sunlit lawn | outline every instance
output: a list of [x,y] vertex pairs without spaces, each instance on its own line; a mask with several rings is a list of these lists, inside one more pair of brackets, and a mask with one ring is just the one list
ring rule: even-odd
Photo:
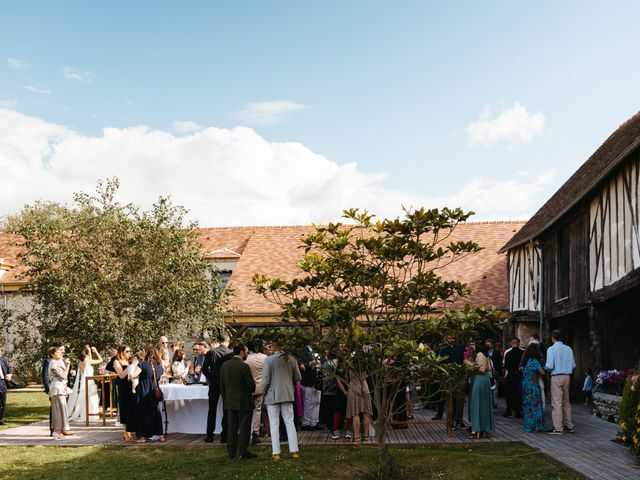
[[19,392],[9,391],[7,397],[7,405],[5,413],[5,421],[9,424],[5,426],[0,426],[0,429],[4,429],[24,425],[38,421],[48,419],[49,410],[50,404],[47,395],[43,392]]

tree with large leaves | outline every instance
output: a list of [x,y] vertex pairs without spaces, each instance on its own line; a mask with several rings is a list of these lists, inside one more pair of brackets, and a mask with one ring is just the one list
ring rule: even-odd
[[31,292],[37,304],[34,314],[41,341],[45,343],[53,339],[63,339],[74,349],[89,343],[101,348],[125,342],[137,347],[154,340],[160,335],[189,334],[198,336],[217,329],[228,308],[228,291],[223,290],[218,273],[204,258],[194,230],[195,224],[185,224],[186,209],[171,204],[170,199],[161,197],[147,212],[134,205],[120,203],[115,199],[119,184],[117,178],[98,183],[97,194],[76,193],[72,208],[48,202],[40,202],[24,207],[22,213],[8,220],[6,225],[22,237],[24,250],[20,257]]
[[354,210],[344,211],[346,222],[314,227],[315,231],[302,239],[301,247],[305,253],[299,264],[299,274],[293,280],[254,275],[254,290],[282,307],[281,319],[294,327],[283,338],[290,341],[292,350],[299,350],[296,332],[318,352],[328,351],[338,357],[339,368],[336,375],[344,377],[355,374],[358,378],[369,377],[373,386],[372,399],[378,413],[375,424],[379,460],[375,473],[378,478],[387,479],[393,476],[394,470],[386,436],[394,421],[396,397],[403,394],[407,384],[438,383],[446,393],[456,390],[469,372],[468,367],[456,365],[437,355],[436,350],[444,335],[451,334],[460,340],[474,336],[480,330],[501,323],[500,314],[493,308],[465,305],[462,300],[471,293],[464,283],[454,279],[446,280],[439,274],[441,269],[481,250],[481,246],[472,241],[452,241],[451,236],[457,226],[473,214],[445,208],[439,209],[406,211],[402,218],[376,221],[371,213]]

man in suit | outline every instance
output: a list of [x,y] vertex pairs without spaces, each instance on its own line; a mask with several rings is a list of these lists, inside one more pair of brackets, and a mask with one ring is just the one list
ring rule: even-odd
[[203,382],[206,378],[203,374],[202,369],[207,351],[209,350],[207,347],[205,342],[201,341],[194,344],[193,347],[194,356],[193,369],[194,380],[199,383]]
[[503,417],[510,417],[514,412],[517,419],[522,417],[522,405],[521,386],[522,376],[520,364],[524,351],[520,346],[520,340],[514,337],[510,341],[510,348],[505,351],[504,360],[506,391],[506,411]]
[[227,418],[228,435],[227,446],[229,458],[248,459],[256,458],[256,454],[247,451],[250,439],[252,413],[254,406],[253,395],[256,385],[249,365],[245,363],[248,353],[247,347],[241,343],[233,346],[233,357],[224,363],[220,370],[220,390],[223,400],[224,411]]
[[296,431],[294,421],[293,405],[295,398],[295,382],[300,381],[301,375],[296,360],[290,355],[284,354],[280,349],[280,342],[275,339],[272,343],[273,354],[266,359],[264,363],[262,379],[262,389],[269,420],[272,443],[272,459],[278,462],[281,458],[280,437],[280,417],[282,416],[286,429],[290,453],[294,459],[300,458]]
[[0,425],[6,425],[6,422],[4,420],[4,415],[6,406],[7,386],[7,382],[11,380],[13,371],[9,362],[3,355],[2,347],[0,347]]
[[[438,355],[447,359],[443,363],[454,363],[462,366],[464,360],[464,347],[456,343],[456,339],[451,335],[446,335],[444,339],[445,343],[439,350]],[[452,410],[453,420],[452,424],[454,428],[459,428],[463,429],[468,427],[463,420],[463,415],[465,399],[465,382],[462,382],[452,393]],[[438,402],[437,413],[433,420],[442,420],[446,402],[446,392],[441,392],[440,402]]]
[[[215,429],[217,413],[217,407],[220,396],[220,369],[225,362],[230,359],[232,355],[232,351],[229,347],[230,337],[225,333],[221,333],[218,337],[219,347],[211,349],[206,353],[203,364],[202,371],[209,383],[209,404],[205,442],[212,443]],[[227,431],[226,416],[223,409],[222,424],[222,431],[220,437],[220,443],[226,443],[227,439]]]
[[252,443],[259,443],[259,438],[263,399],[261,386],[263,366],[267,356],[262,350],[262,345],[260,341],[249,342],[248,347],[250,352],[245,360],[251,371],[256,387],[253,394],[253,398],[254,406],[251,425],[251,439]]

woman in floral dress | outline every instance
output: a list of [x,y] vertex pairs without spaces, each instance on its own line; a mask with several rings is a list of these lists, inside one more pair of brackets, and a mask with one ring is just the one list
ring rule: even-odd
[[526,349],[522,357],[521,363],[523,371],[522,382],[523,413],[524,417],[524,431],[530,433],[544,431],[544,415],[540,377],[545,374],[544,370],[541,363],[542,359],[540,347],[538,343],[530,343]]

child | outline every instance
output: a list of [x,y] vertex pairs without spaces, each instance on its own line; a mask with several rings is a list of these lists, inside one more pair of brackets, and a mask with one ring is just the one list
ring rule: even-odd
[[593,375],[593,371],[589,368],[586,373],[584,382],[583,386],[583,390],[585,398],[584,405],[592,405]]
[[128,377],[132,384],[132,391],[135,395],[137,387],[139,383],[139,379],[140,369],[138,365],[143,358],[144,352],[138,352],[132,359],[128,369]]

